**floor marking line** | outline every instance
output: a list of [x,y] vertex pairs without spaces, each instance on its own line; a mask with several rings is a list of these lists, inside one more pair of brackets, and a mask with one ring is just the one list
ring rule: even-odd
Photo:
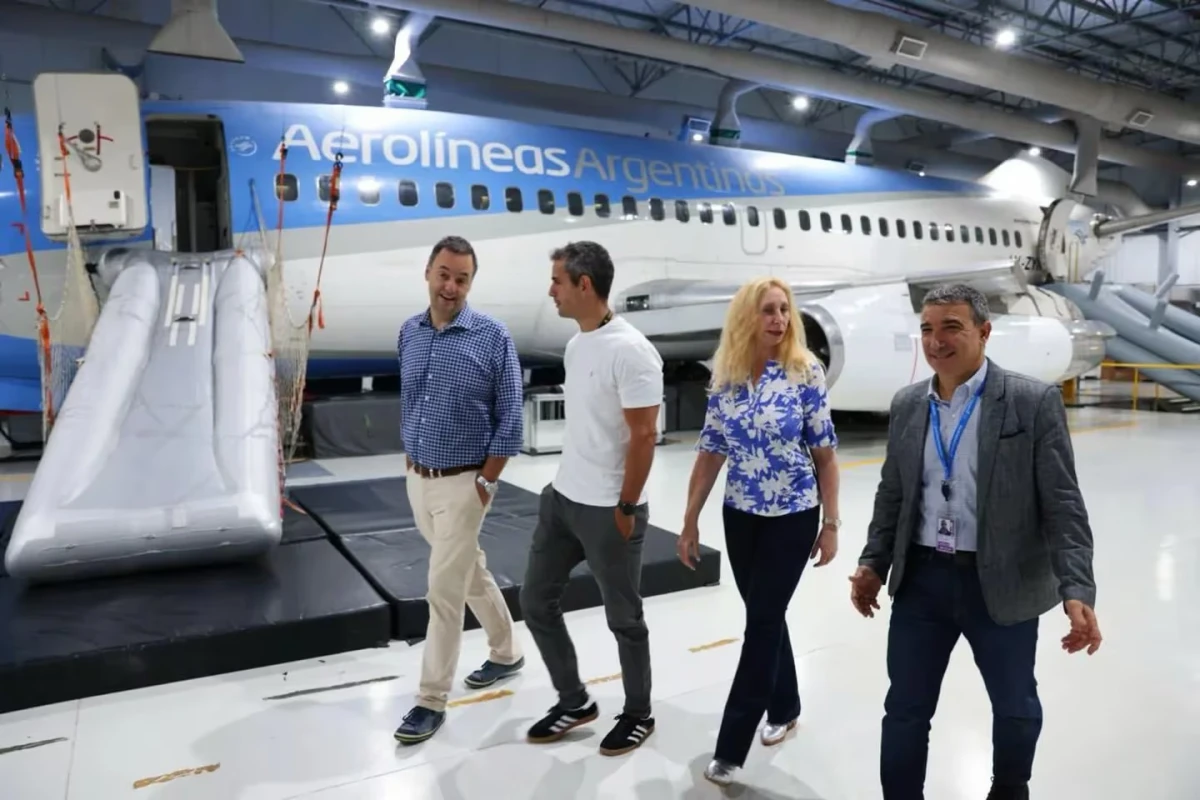
[[612,675],[604,676],[595,678],[585,681],[585,685],[595,685],[619,680],[623,677],[623,673],[619,672]]
[[34,474],[32,473],[11,473],[9,474],[0,475],[0,482],[9,482],[32,481]]
[[138,780],[134,782],[133,787],[136,790],[144,788],[153,785],[165,783],[181,778],[201,775],[214,772],[220,768],[221,764],[217,763],[194,768],[181,769],[171,773]]
[[18,745],[0,748],[0,756],[12,753],[41,747],[52,744],[69,741],[67,737],[59,737],[55,738]]
[[263,698],[264,701],[283,700],[303,696],[372,684],[394,681],[402,676],[396,675],[390,675],[379,677],[308,689],[298,690],[278,695],[270,696]]
[[484,703],[515,695],[513,691],[506,689],[499,690],[471,696],[452,701],[446,704],[446,708],[453,708],[468,705]]
[[729,645],[740,640],[737,638],[727,638],[689,648],[689,652],[696,653]]

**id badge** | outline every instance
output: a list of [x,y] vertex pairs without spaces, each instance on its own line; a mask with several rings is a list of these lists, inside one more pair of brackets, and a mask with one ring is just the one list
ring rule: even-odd
[[937,523],[936,542],[936,549],[938,552],[951,554],[955,552],[955,525],[954,520],[946,518],[939,518]]

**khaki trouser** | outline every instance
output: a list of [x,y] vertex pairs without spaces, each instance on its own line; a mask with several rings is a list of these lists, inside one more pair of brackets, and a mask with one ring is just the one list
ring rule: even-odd
[[501,664],[512,664],[521,658],[521,651],[515,639],[513,619],[493,577],[486,567],[486,557],[479,545],[480,526],[488,509],[481,502],[475,483],[478,472],[471,471],[447,477],[422,478],[410,468],[407,473],[406,489],[417,527],[431,547],[428,575],[429,590],[426,596],[430,615],[426,637],[417,703],[436,712],[444,710],[458,664],[464,620],[464,609],[467,604],[486,633],[490,651],[489,660]]

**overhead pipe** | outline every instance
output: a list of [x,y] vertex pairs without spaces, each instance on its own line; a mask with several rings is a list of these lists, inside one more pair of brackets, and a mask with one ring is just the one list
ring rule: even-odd
[[757,88],[757,84],[746,81],[731,79],[723,88],[718,99],[717,112],[710,128],[709,142],[719,146],[740,147],[741,126],[736,109],[738,99],[744,94]]
[[868,165],[873,163],[873,151],[870,135],[872,129],[875,125],[894,118],[899,115],[892,110],[871,109],[864,112],[857,120],[854,135],[846,150],[845,162]]
[[1068,109],[1122,128],[1134,128],[1181,141],[1200,144],[1200,107],[1146,90],[1097,81],[1028,58],[969,43],[961,39],[879,14],[850,8],[822,0],[701,0],[694,4],[726,14],[839,45],[880,62],[896,64],[997,91],[1002,91]]
[[[376,5],[435,14],[441,19],[499,28],[694,68],[786,90],[815,94],[844,102],[884,109],[971,129],[987,131],[993,135],[1074,154],[1076,147],[1074,132],[1062,126],[1053,126],[983,107],[970,106],[914,90],[888,86],[742,50],[704,46],[643,31],[618,27],[576,16],[495,0],[375,0]],[[1200,162],[1107,139],[1100,144],[1100,157],[1107,161],[1177,174],[1200,172]]]

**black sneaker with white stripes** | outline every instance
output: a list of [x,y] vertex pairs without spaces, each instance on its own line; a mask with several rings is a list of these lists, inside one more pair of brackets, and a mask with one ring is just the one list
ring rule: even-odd
[[607,756],[615,756],[625,754],[639,747],[654,731],[655,724],[653,718],[649,717],[641,719],[623,713],[615,718],[618,722],[600,744],[600,754]]
[[592,722],[598,718],[598,706],[594,701],[580,708],[572,710],[566,709],[556,704],[547,715],[530,728],[527,735],[527,741],[534,743],[547,743],[559,740],[569,731],[576,727]]

